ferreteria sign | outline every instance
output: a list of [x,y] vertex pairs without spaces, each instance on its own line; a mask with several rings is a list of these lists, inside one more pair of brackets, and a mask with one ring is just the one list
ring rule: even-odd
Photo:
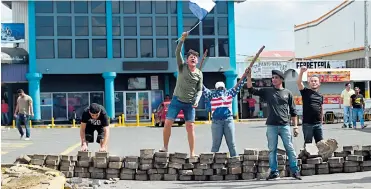
[[326,69],[341,68],[345,68],[346,66],[345,61],[297,61],[296,64],[296,68],[299,69],[300,67],[305,66],[309,69]]

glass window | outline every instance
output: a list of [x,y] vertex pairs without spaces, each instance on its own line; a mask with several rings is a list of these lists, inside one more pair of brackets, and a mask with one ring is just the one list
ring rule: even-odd
[[187,52],[191,49],[200,53],[200,39],[187,39],[186,41],[185,39],[184,46],[184,53],[187,54]]
[[71,13],[71,2],[69,1],[56,1],[57,9],[57,13]]
[[74,1],[74,12],[77,13],[88,13],[88,2],[86,1]]
[[91,13],[106,13],[106,2],[104,1],[91,1]]
[[134,1],[123,1],[123,10],[124,14],[135,14],[136,12],[136,2]]
[[136,36],[137,34],[137,18],[135,17],[124,17],[124,35],[127,36]]
[[152,17],[141,17],[140,20],[140,35],[143,36],[151,36],[152,34]]
[[114,39],[113,42],[113,57],[116,58],[121,58],[121,40],[119,39]]
[[219,57],[228,57],[229,55],[229,40],[227,39],[218,39],[219,51]]
[[66,93],[53,93],[53,116],[55,120],[67,120],[67,106]]
[[72,58],[72,40],[70,39],[58,39],[58,58]]
[[171,1],[169,2],[170,4],[170,11],[172,14],[176,14],[177,12],[177,1]]
[[36,42],[36,58],[39,59],[51,59],[55,58],[54,53],[54,40],[52,39],[37,39]]
[[36,36],[54,36],[54,17],[52,16],[36,16],[36,24],[35,22],[36,28]]
[[215,39],[203,39],[203,51],[204,53],[207,48],[208,52],[207,56],[210,57],[215,57]]
[[174,36],[178,36],[178,30],[177,21],[177,17],[171,17],[171,35]]
[[226,1],[218,1],[216,4],[217,13],[220,14],[228,14],[228,2]]
[[93,39],[92,42],[92,47],[95,47],[93,48],[92,48],[92,52],[93,58],[107,58],[107,41],[104,39]]
[[183,14],[192,14],[191,10],[189,8],[189,2],[187,1],[182,1],[183,5],[182,4],[183,10]]
[[115,14],[119,14],[120,12],[121,6],[120,8],[121,2],[119,1],[112,1],[112,13]]
[[112,32],[114,36],[120,36],[121,34],[121,22],[120,24],[121,19],[120,18],[122,17],[113,17],[112,20]]
[[104,106],[104,93],[102,92],[90,92],[90,104],[92,103],[96,103]]
[[175,38],[171,40],[171,57],[175,57],[175,52],[177,44],[176,40],[177,42],[177,39]]
[[135,39],[125,39],[124,42],[124,54],[125,58],[136,58],[137,56],[137,40]]
[[152,12],[152,2],[150,1],[139,1],[139,12],[142,14],[151,14]]
[[69,16],[58,16],[57,19],[57,35],[60,36],[72,36],[72,24],[71,17]]
[[165,1],[155,1],[155,4],[156,14],[166,14],[167,12],[167,2]]
[[207,17],[202,21],[203,35],[215,35],[214,18],[215,17]]
[[106,17],[100,16],[93,16],[91,17],[92,25],[92,35],[95,36],[106,36]]
[[75,42],[75,57],[78,58],[89,58],[89,40],[87,39],[76,39]]
[[167,36],[168,34],[168,18],[166,17],[156,17],[156,35],[159,36]]
[[35,12],[38,13],[53,13],[53,2],[51,1],[35,1]]
[[42,106],[40,107],[41,109],[41,119],[44,120],[51,120],[52,118],[52,106]]
[[40,98],[41,106],[48,105],[52,105],[52,94],[50,93],[40,93]]
[[142,39],[143,40],[140,40],[141,45],[140,54],[141,52],[141,57],[153,57],[153,50],[152,39]]
[[76,16],[75,19],[75,36],[88,36],[89,34],[89,24],[88,17],[86,16]]
[[[194,17],[184,17],[183,20],[183,25],[184,23],[183,30],[184,31],[188,31],[194,27],[199,21],[198,18]],[[199,25],[189,33],[191,34],[189,35],[199,35],[200,31],[199,33],[200,28],[199,30]]]
[[73,111],[76,111],[75,112],[79,118],[82,114],[85,108],[87,108],[89,105],[89,93],[67,93],[68,99],[68,118],[71,118],[73,114]]
[[228,35],[228,18],[226,17],[218,17],[218,35]]
[[157,57],[164,58],[168,57],[169,50],[168,47],[168,40],[166,39],[157,39],[156,42],[156,51]]
[[123,92],[117,92],[113,93],[115,94],[115,116],[118,117],[118,116],[122,116],[123,112],[124,114],[123,99]]

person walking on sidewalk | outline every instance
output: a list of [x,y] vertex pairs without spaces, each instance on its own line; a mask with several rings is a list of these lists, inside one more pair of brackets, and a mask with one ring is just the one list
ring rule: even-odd
[[16,117],[16,125],[19,132],[21,136],[20,137],[22,140],[24,136],[24,132],[21,126],[21,122],[24,122],[25,126],[26,133],[26,137],[25,140],[30,140],[30,126],[29,122],[30,118],[34,116],[33,109],[33,101],[31,97],[29,95],[25,94],[23,90],[22,89],[18,89],[17,91],[19,98],[18,96],[16,108],[14,114],[15,119]]
[[364,113],[365,105],[364,98],[362,94],[360,94],[360,90],[359,87],[355,87],[354,90],[355,90],[355,94],[352,95],[351,98],[352,111],[353,119],[352,118],[353,124],[353,128],[356,128],[357,117],[358,117],[361,125],[361,128],[364,129],[366,125],[365,126],[364,119]]
[[272,83],[274,87],[268,88],[253,88],[251,76],[251,72],[248,73],[247,82],[247,86],[249,93],[255,95],[259,96],[265,100],[268,104],[269,112],[268,117],[266,122],[267,128],[266,134],[268,142],[269,154],[269,163],[271,172],[270,173],[266,180],[273,180],[279,178],[278,164],[277,159],[277,154],[278,136],[280,136],[284,145],[289,160],[289,164],[291,172],[291,176],[296,179],[301,180],[299,168],[297,164],[297,158],[294,147],[293,147],[291,130],[290,127],[290,115],[294,126],[293,132],[295,137],[299,135],[297,123],[297,113],[293,95],[288,89],[283,88],[284,75],[281,71],[277,70],[272,70]]
[[343,110],[344,114],[343,117],[344,121],[343,128],[347,128],[347,126],[350,128],[352,128],[352,117],[351,102],[351,98],[350,98],[355,92],[352,88],[351,90],[351,85],[350,83],[346,83],[345,85],[345,89],[343,90],[341,94],[341,98],[339,106],[341,109],[341,103],[343,106]]
[[2,99],[1,104],[1,124],[3,125],[7,125],[11,124],[9,122],[9,114],[8,116],[9,111],[9,107],[7,103],[6,103],[4,99]]

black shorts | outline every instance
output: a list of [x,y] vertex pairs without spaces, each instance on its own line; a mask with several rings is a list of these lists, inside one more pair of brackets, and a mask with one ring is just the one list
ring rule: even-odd
[[104,127],[102,126],[87,126],[85,129],[85,140],[89,143],[94,143],[94,132],[97,131],[98,133],[96,140],[96,143],[100,143],[104,138]]

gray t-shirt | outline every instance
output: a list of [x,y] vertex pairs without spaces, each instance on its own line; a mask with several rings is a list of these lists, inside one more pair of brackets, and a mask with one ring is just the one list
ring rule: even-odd
[[287,89],[277,89],[273,87],[269,88],[250,88],[248,89],[251,94],[258,96],[262,98],[267,102],[268,106],[268,117],[266,123],[266,125],[280,126],[289,125],[290,121],[290,116],[288,115],[291,115],[291,117],[296,117],[297,113],[292,92]]

